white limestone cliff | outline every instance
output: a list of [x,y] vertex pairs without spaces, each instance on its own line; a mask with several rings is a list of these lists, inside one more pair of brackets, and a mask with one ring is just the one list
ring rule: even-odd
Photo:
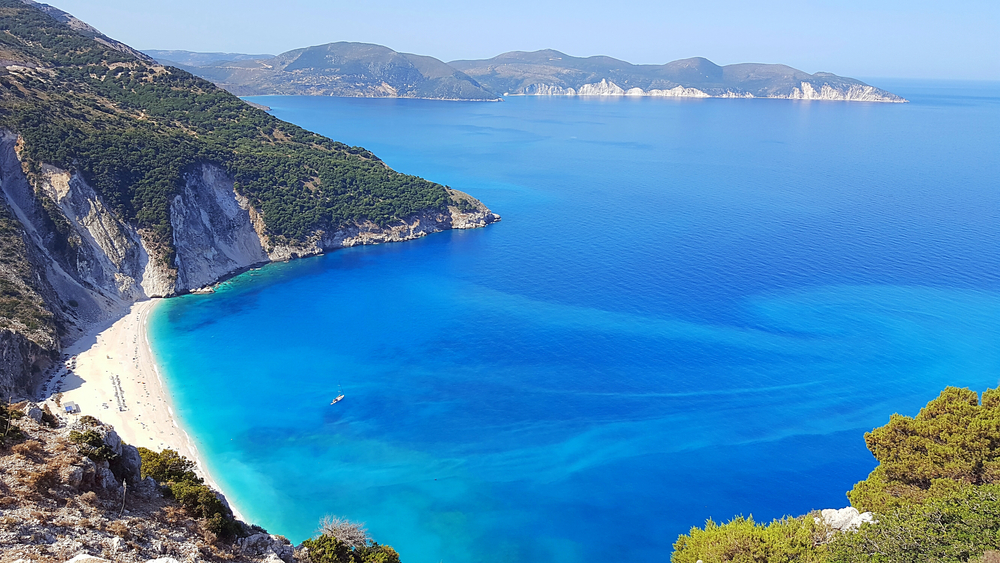
[[836,89],[827,84],[821,85],[820,89],[816,90],[813,85],[807,82],[801,82],[801,88],[795,87],[788,96],[775,96],[789,99],[818,100],[853,101],[877,102],[903,103],[907,101],[898,96],[887,94],[874,87],[866,85],[853,85],[846,89]]

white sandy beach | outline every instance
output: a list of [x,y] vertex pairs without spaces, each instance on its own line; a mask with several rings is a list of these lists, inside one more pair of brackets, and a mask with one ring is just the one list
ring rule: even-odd
[[196,462],[199,474],[216,490],[220,490],[207,471],[192,440],[182,428],[173,411],[170,396],[159,374],[147,337],[147,322],[159,299],[134,303],[127,315],[110,325],[96,327],[64,351],[65,356],[72,358],[65,362],[70,366],[69,373],[61,381],[62,397],[60,403],[75,402],[81,411],[75,416],[91,415],[112,426],[126,443],[158,451],[169,448]]

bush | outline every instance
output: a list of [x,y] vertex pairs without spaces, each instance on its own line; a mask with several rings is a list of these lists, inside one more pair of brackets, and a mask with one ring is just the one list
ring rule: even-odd
[[94,417],[90,415],[84,415],[79,418],[79,423],[88,426],[95,427],[103,425],[99,420]]
[[740,516],[720,526],[711,520],[707,521],[704,529],[693,527],[688,535],[681,535],[675,543],[671,563],[695,563],[699,561],[730,561],[739,563],[790,562],[821,562],[826,560],[824,548],[820,545],[825,538],[827,530],[822,524],[817,524],[812,516],[776,520],[766,525],[755,523],[752,517],[746,518]]
[[919,561],[932,561],[942,563],[963,563],[981,557],[986,560],[986,551],[1000,548],[1000,485],[965,485],[959,490],[923,504],[895,508],[877,515],[877,524],[863,525],[856,533],[838,534],[828,546],[831,563],[850,563],[866,561],[877,561],[881,563],[907,563]]
[[392,547],[380,545],[367,536],[367,532],[362,524],[354,523],[342,518],[327,517],[321,522],[320,533],[317,537],[303,541],[302,546],[309,549],[309,558],[314,563],[400,563],[400,556]]
[[241,527],[233,518],[231,512],[212,489],[205,485],[193,470],[196,464],[169,448],[157,453],[141,446],[138,450],[142,461],[141,472],[143,478],[150,477],[164,485],[169,496],[175,499],[189,514],[206,520],[205,525],[206,529],[217,537],[228,539],[238,536],[242,531]]
[[111,461],[119,457],[114,452],[104,441],[102,436],[94,430],[88,430],[81,432],[75,430],[70,432],[69,439],[79,447],[80,453],[96,462],[105,461]]
[[23,438],[23,434],[18,427],[12,422],[15,419],[14,412],[5,402],[0,402],[0,447],[4,447]]
[[58,476],[56,472],[50,468],[45,469],[29,474],[27,478],[27,483],[30,488],[40,493],[44,493],[58,485]]
[[880,463],[867,479],[858,483],[848,495],[852,505],[863,511],[885,511],[922,502],[948,494],[961,484],[981,485],[1000,481],[1000,389],[990,389],[983,393],[981,405],[977,393],[966,389],[948,387],[913,418],[894,414],[888,424],[864,435],[868,448]]
[[172,449],[165,449],[158,453],[140,446],[138,450],[142,461],[141,466],[141,474],[143,478],[150,477],[160,483],[187,481],[198,483],[203,482],[193,471],[195,464]]

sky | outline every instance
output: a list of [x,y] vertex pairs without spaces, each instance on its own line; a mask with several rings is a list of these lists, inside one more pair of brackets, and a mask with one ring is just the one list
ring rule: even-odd
[[274,54],[301,47],[340,41],[377,43],[399,51],[433,56],[443,60],[488,58],[507,51],[552,48],[574,56],[608,55],[634,63],[658,64],[700,55],[722,65],[741,62],[784,63],[811,73],[821,71],[856,77],[1000,80],[1000,0],[705,0],[676,2],[672,0],[506,0],[495,2],[432,0],[284,0],[280,2],[256,0],[46,0],[115,38],[140,49],[169,49]]

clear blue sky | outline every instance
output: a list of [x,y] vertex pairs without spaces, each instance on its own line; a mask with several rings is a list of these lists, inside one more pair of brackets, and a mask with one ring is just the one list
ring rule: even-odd
[[661,63],[692,56],[704,56],[720,64],[743,62],[785,63],[809,72],[826,71],[847,76],[1000,80],[1000,0],[698,0],[681,2],[649,0],[505,0],[501,1],[293,0],[270,2],[255,0],[47,0],[115,38],[141,49],[175,49],[275,54],[295,48],[337,41],[356,41],[382,44],[399,51],[430,55],[446,61],[461,58],[487,58],[506,51],[554,48],[575,56],[608,55],[636,63]]

